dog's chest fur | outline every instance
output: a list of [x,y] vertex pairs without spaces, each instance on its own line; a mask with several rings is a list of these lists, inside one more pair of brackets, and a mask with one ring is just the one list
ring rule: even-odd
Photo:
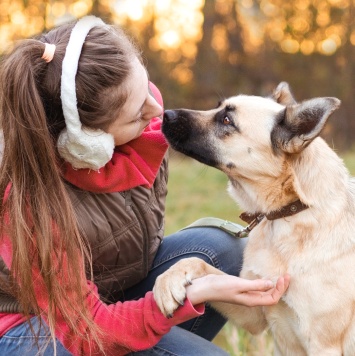
[[[282,340],[288,340],[288,347],[292,338],[296,337],[293,347],[295,351],[316,330],[327,330],[326,335],[334,335],[334,340],[323,340],[319,342],[330,342],[339,343],[341,325],[350,325],[354,317],[355,299],[355,281],[350,271],[355,271],[355,237],[354,210],[349,210],[349,205],[345,203],[343,212],[336,219],[331,212],[322,218],[310,208],[291,218],[286,218],[270,222],[265,219],[251,232],[245,254],[243,268],[241,276],[248,278],[270,278],[276,281],[277,277],[287,272],[291,275],[292,282],[282,302],[272,307],[264,308],[266,320],[273,331],[276,342],[282,344]],[[351,193],[347,199],[353,199]],[[309,349],[304,343],[303,348]],[[350,206],[354,207],[353,202]]]

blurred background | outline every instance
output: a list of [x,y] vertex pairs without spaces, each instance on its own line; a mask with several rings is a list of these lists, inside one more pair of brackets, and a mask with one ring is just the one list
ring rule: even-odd
[[[0,0],[0,56],[19,39],[31,36],[64,22],[90,14],[99,16],[108,22],[120,24],[135,38],[142,50],[144,59],[152,81],[160,88],[164,98],[166,108],[184,107],[198,109],[208,109],[215,106],[220,99],[239,93],[268,96],[280,81],[288,81],[297,101],[319,96],[335,96],[342,100],[341,108],[334,113],[322,134],[330,146],[342,156],[351,172],[355,174],[355,118],[355,0],[129,0],[84,0],[72,1]],[[170,164],[170,176],[166,218],[168,234],[203,216],[215,216],[240,223],[238,207],[226,194],[227,179],[222,173],[172,152]],[[228,324],[214,341],[233,355],[272,355],[273,345],[267,333],[257,337],[252,337],[243,331]]]
[[215,106],[219,99],[238,93],[261,95],[268,95],[281,80],[289,82],[296,98],[300,100],[316,96],[336,96],[342,100],[342,106],[334,115],[324,133],[339,151],[352,149],[355,135],[355,0],[226,0],[80,0],[76,1],[0,0],[0,54],[15,40],[41,32],[61,23],[88,14],[94,14],[109,22],[122,24],[137,40],[142,48],[151,79],[156,83],[163,93],[166,107],[185,107],[205,109]]

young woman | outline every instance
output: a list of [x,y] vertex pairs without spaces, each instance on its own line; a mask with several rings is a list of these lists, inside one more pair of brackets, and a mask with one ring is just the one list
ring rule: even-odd
[[[0,72],[0,116],[3,133],[3,150],[0,174],[1,213],[0,258],[0,355],[121,355],[131,353],[142,355],[225,355],[223,351],[210,342],[226,321],[205,304],[209,299],[251,305],[258,304],[269,305],[277,302],[288,286],[288,277],[281,277],[273,288],[270,281],[248,281],[237,278],[242,262],[243,242],[216,228],[196,228],[183,230],[163,239],[167,170],[167,144],[161,132],[162,99],[158,90],[149,80],[138,50],[121,30],[105,24],[97,17],[87,16],[75,23],[62,25],[37,38],[22,41],[2,60]],[[157,308],[151,291],[156,277],[181,258],[192,256],[201,258],[230,275],[208,276],[194,280],[192,285],[187,287],[187,299],[171,318],[165,318]]]

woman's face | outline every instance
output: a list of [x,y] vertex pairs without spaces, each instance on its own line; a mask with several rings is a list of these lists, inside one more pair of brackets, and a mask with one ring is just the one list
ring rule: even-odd
[[113,135],[115,144],[117,146],[122,145],[140,136],[152,118],[162,115],[163,109],[150,94],[148,88],[148,78],[146,70],[136,57],[132,64],[132,70],[125,83],[126,89],[128,92],[128,97],[124,105],[120,110],[119,115],[115,121],[108,127],[107,132]]

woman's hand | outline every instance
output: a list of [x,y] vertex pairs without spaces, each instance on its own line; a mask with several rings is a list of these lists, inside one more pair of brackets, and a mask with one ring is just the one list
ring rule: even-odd
[[249,306],[268,306],[277,304],[280,299],[287,289],[289,285],[290,279],[289,275],[279,277],[275,285],[269,280],[258,279],[254,280],[249,280],[229,275],[214,275],[210,274],[193,280],[191,285],[186,286],[187,296],[193,305],[205,302],[224,302]]

